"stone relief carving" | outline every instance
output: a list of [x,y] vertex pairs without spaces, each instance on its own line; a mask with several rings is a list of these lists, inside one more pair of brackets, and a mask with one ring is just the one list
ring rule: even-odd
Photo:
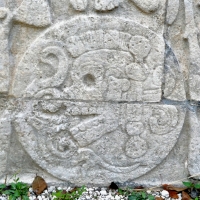
[[[135,178],[145,174],[161,162],[169,153],[177,141],[184,121],[185,111],[181,106],[148,104],[148,102],[159,102],[161,98],[161,89],[164,65],[164,53],[165,49],[163,39],[147,28],[127,19],[119,18],[90,16],[86,17],[81,16],[68,21],[63,21],[50,28],[33,43],[24,55],[17,68],[11,94],[17,97],[27,97],[32,98],[36,100],[23,100],[23,106],[19,106],[14,122],[16,132],[21,143],[30,156],[43,168],[55,176],[76,183],[100,183],[104,181],[125,181],[130,177]],[[27,146],[27,137],[31,138],[31,143]],[[131,103],[135,100],[139,103]],[[140,102],[146,102],[145,106]],[[96,174],[100,175],[96,180]]]
[[14,14],[14,18],[15,20],[26,24],[35,26],[40,27],[44,27],[48,25],[50,25],[51,21],[50,10],[48,2],[48,0],[24,0],[21,4],[16,10]]
[[20,6],[20,7],[15,10],[13,14],[8,8],[2,7],[0,9],[0,41],[1,45],[0,50],[0,93],[7,93],[9,89],[11,71],[10,70],[10,61],[9,63],[10,58],[9,41],[10,31],[12,27],[13,21],[17,21],[31,25],[39,27],[44,27],[50,24],[51,20],[49,6],[47,2],[48,1],[43,1],[39,0],[35,1],[28,0],[24,0]]
[[139,0],[131,0],[135,5],[143,11],[147,13],[150,13],[156,11],[159,7],[159,2],[160,4],[159,0],[145,0],[144,2]]
[[87,8],[88,0],[70,0],[70,2],[74,9],[78,11],[83,11]]
[[171,25],[175,21],[179,11],[179,7],[180,3],[179,5],[179,0],[168,0],[167,8],[167,12],[166,19],[167,24]]
[[195,23],[194,17],[193,6],[193,2],[188,0],[184,0],[185,10],[185,33],[184,37],[188,40],[190,55],[189,77],[189,81],[188,79],[189,85],[189,89],[190,99],[193,100],[199,101],[200,99],[200,78],[199,74],[200,70],[200,59],[199,57],[200,53],[200,49],[198,39],[198,30]]
[[[94,2],[94,6],[95,10],[100,11],[110,11],[118,7],[119,7],[120,3],[122,3],[125,1],[123,0],[93,0]],[[129,0],[131,1],[141,10],[146,13],[151,13],[156,11],[159,7],[159,0],[152,0],[154,1],[147,0],[144,2],[138,1],[140,0]],[[87,7],[88,3],[88,0],[70,0],[70,2],[74,9],[78,11],[85,11]]]
[[[27,52],[18,67],[15,80],[13,84],[13,94],[17,96],[31,96],[40,97],[48,91],[53,91],[52,95],[62,98],[68,99],[91,100],[107,100],[132,101],[136,101],[159,102],[161,98],[161,89],[163,70],[164,41],[153,32],[146,28],[130,21],[118,18],[118,31],[115,27],[116,20],[109,18],[92,17],[83,17],[59,24],[52,28],[36,41]],[[71,26],[73,23],[78,25],[73,29],[60,32],[60,30]],[[74,34],[75,29],[82,29],[79,34]],[[27,68],[27,61],[29,62],[31,67]],[[52,67],[57,65],[59,66],[56,70]],[[83,28],[81,24],[87,24]],[[22,74],[24,82],[21,83],[22,78]],[[120,31],[128,29],[126,32]]]
[[[76,183],[84,181],[90,182],[91,178],[100,173],[105,179],[126,180],[127,176],[136,177],[144,174],[153,168],[165,158],[173,147],[177,140],[183,124],[184,116],[184,111],[180,106],[164,105],[144,105],[124,104],[118,105],[114,103],[92,102],[88,103],[80,102],[74,103],[69,101],[45,100],[35,100],[33,101],[26,101],[19,110],[21,110],[16,117],[15,124],[17,134],[20,141],[26,150],[39,165],[55,176],[60,177],[65,180],[69,180]],[[28,137],[31,142],[27,145]],[[159,157],[156,156],[159,151]],[[144,164],[148,161],[148,165]],[[56,163],[60,163],[58,167]],[[150,155],[151,159],[148,159]]]
[[95,9],[99,11],[103,11],[112,10],[117,7],[119,6],[119,4],[123,1],[121,0],[95,0]]
[[[188,40],[190,54],[189,87],[187,92],[187,84],[184,80],[181,63],[176,57],[173,47],[169,40],[166,44],[163,38],[164,0],[147,0],[143,2],[136,0],[90,0],[71,0],[66,3],[66,12],[55,16],[55,25],[45,30],[27,49],[13,74],[13,80],[9,94],[19,103],[16,107],[12,107],[13,131],[4,117],[0,116],[0,133],[2,140],[0,157],[6,161],[0,164],[0,172],[4,173],[6,162],[10,133],[14,132],[25,150],[39,166],[53,175],[64,180],[79,184],[91,183],[96,184],[103,184],[113,181],[125,181],[145,175],[149,172],[150,176],[154,168],[165,161],[177,142],[184,123],[185,111],[182,106],[189,92],[191,100],[199,101],[199,60],[198,25],[194,7],[198,5],[193,1],[185,0],[183,2],[168,0],[166,6],[167,11],[166,22],[172,30],[184,2],[186,28],[184,37]],[[51,9],[48,0],[24,0],[19,7],[12,12],[6,8],[0,8],[0,40],[2,44],[0,50],[0,93],[8,93],[9,83],[9,36],[13,21],[21,22],[16,25],[25,27],[26,25],[44,27],[51,25],[51,11],[55,15],[55,5],[63,3],[53,1]],[[198,173],[198,140],[199,119],[198,110],[193,113],[189,113],[189,122],[192,126],[188,160],[188,169],[191,174]],[[133,18],[134,14],[138,19]]]

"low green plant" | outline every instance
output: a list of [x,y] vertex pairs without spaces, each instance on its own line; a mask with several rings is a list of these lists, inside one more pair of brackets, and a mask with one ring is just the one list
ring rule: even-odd
[[18,176],[17,178],[17,174],[15,174],[13,179],[14,182],[13,182],[8,185],[4,184],[0,184],[0,194],[4,194],[8,195],[9,199],[10,200],[17,200],[18,198],[22,200],[29,200],[28,193],[29,187],[26,183],[20,182]]
[[6,184],[0,184],[0,194],[3,194],[3,192],[6,188]]
[[199,200],[200,198],[200,193],[199,191],[200,187],[200,183],[196,182],[197,183],[189,181],[187,182],[182,182],[185,187],[186,185],[187,189],[188,193],[189,193],[192,198],[192,199],[197,200]]
[[118,193],[121,195],[129,197],[128,198],[128,200],[153,200],[156,198],[153,195],[149,194],[145,191],[135,191],[132,189],[125,189],[127,190],[118,189]]
[[80,187],[82,188],[77,188],[71,191],[67,192],[63,190],[59,190],[53,193],[52,195],[54,196],[54,200],[75,200],[79,198],[83,193],[84,192],[86,191],[85,186]]
[[190,181],[186,182],[183,182],[183,186],[184,185],[188,188],[193,188],[200,189],[200,183],[194,183]]

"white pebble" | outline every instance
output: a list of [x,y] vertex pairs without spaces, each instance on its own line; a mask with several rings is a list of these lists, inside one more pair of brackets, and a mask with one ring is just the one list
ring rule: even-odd
[[48,194],[48,190],[44,190],[44,192],[42,193]]
[[115,200],[120,200],[121,199],[120,196],[116,195],[115,198]]
[[182,195],[180,193],[178,194],[179,198],[178,200],[181,200],[182,199]]
[[94,191],[94,189],[93,188],[89,188],[88,191]]
[[38,196],[37,197],[38,200],[42,200],[42,198],[40,195]]
[[102,196],[106,196],[107,194],[108,193],[104,190],[101,190],[100,193]]
[[62,190],[62,188],[60,187],[58,187],[57,190]]
[[110,195],[106,196],[106,200],[111,200],[115,198],[113,196],[109,194]]
[[161,193],[162,196],[166,198],[169,197],[169,192],[165,190],[164,189]]

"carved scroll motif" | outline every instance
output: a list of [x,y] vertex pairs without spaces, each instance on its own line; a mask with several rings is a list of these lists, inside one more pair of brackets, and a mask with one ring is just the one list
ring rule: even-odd
[[[32,96],[36,93],[35,92],[43,89],[50,88],[58,86],[62,84],[68,71],[68,60],[63,50],[60,48],[56,46],[49,46],[51,47],[46,47],[41,53],[40,62],[37,64],[40,65],[41,63],[49,65],[48,66],[50,71],[51,70],[55,72],[51,76],[47,78],[42,80],[44,74],[42,73],[44,72],[38,72],[41,80],[38,80],[34,79],[32,83],[27,87],[26,92],[27,96]],[[50,60],[51,55],[53,57],[52,59],[53,61],[53,58],[58,60],[58,67],[54,67],[55,63],[52,63]]]

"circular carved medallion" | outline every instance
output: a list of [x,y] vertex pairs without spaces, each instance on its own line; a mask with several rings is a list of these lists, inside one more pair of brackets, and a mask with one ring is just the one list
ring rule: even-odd
[[184,116],[184,110],[177,106],[152,104],[152,102],[159,102],[161,98],[161,84],[164,55],[164,40],[147,28],[128,20],[120,18],[102,17],[90,16],[92,17],[80,17],[59,23],[48,30],[31,45],[18,65],[12,91],[14,96],[23,97],[21,108],[16,112],[15,127],[20,141],[27,152],[40,166],[56,177],[79,184],[84,183],[102,184],[113,181],[123,181],[143,175],[162,162],[174,146],[177,140],[183,124]]

